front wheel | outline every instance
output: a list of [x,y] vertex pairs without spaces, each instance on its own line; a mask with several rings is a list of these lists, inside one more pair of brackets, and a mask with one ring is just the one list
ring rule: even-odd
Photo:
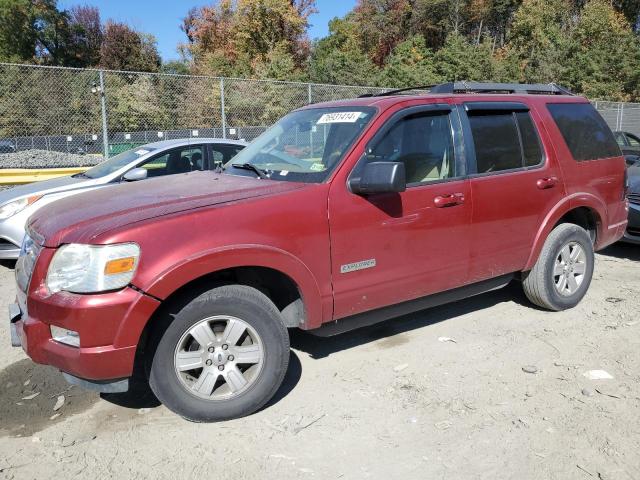
[[526,295],[531,302],[543,308],[556,311],[564,310],[576,306],[585,295],[591,282],[594,265],[594,254],[592,241],[588,233],[582,228],[573,224],[561,224],[554,228],[546,240],[539,257],[532,270],[524,274],[523,287]]
[[289,355],[289,338],[277,308],[264,294],[251,287],[233,285],[215,288],[197,297],[180,310],[164,332],[155,336],[156,347],[151,360],[149,383],[159,400],[172,411],[191,421],[209,422],[237,418],[254,412],[260,408],[274,395],[281,383],[287,370]]

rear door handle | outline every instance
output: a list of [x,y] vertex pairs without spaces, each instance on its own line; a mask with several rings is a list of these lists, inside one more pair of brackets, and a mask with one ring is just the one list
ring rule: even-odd
[[537,180],[536,184],[538,189],[547,189],[552,188],[557,184],[558,180],[556,177],[546,177]]
[[447,194],[439,195],[434,198],[434,205],[439,208],[449,207],[458,205],[463,204],[465,199],[464,194],[460,193],[455,193],[451,194]]

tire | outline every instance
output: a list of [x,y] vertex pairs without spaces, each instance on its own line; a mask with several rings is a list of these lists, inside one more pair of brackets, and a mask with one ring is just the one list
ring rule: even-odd
[[286,373],[289,359],[289,336],[277,308],[264,294],[251,287],[236,285],[216,287],[190,301],[178,312],[165,330],[160,329],[152,338],[153,347],[150,352],[149,383],[156,396],[167,408],[188,420],[199,422],[212,422],[242,417],[257,411],[276,393]]
[[[559,311],[572,308],[580,302],[588,290],[592,278],[594,265],[594,254],[592,241],[588,233],[582,228],[577,225],[567,223],[556,226],[549,235],[545,242],[539,257],[531,271],[523,274],[523,288],[527,297],[532,303],[548,310]],[[569,257],[571,261],[564,261]]]

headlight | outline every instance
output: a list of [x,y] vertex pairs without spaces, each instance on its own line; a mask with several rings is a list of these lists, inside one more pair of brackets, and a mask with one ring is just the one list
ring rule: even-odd
[[75,293],[93,293],[119,289],[128,285],[135,273],[140,255],[140,247],[134,243],[121,243],[123,244],[104,245],[69,244],[61,247],[55,254],[49,267],[46,282],[48,290],[52,293],[58,292],[62,290]]
[[0,207],[0,220],[7,219],[23,210],[25,208],[41,198],[41,196],[32,196],[19,199],[5,204]]

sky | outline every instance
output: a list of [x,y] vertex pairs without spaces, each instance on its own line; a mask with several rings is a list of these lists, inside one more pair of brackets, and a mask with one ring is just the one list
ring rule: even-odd
[[[176,50],[177,44],[186,41],[186,37],[180,29],[181,22],[191,7],[213,4],[212,0],[108,0],[59,0],[58,4],[60,9],[68,9],[77,4],[95,6],[99,8],[103,22],[109,19],[124,22],[141,31],[153,34],[157,39],[159,51],[164,61],[178,59],[179,55]],[[310,27],[309,34],[312,39],[320,38],[328,34],[328,21],[337,16],[342,17],[355,6],[356,0],[316,0],[316,5],[318,12],[310,17]]]

